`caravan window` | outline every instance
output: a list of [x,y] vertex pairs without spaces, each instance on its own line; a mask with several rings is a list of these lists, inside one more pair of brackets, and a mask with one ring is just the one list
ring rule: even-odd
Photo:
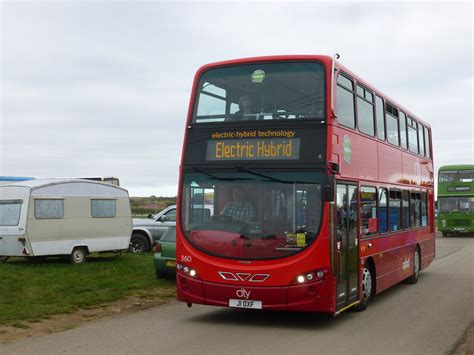
[[94,199],[92,200],[91,201],[91,213],[92,217],[97,218],[112,218],[116,217],[116,200],[108,199]]
[[0,226],[15,226],[19,224],[22,200],[4,200],[0,202]]
[[64,216],[64,199],[35,199],[34,203],[35,213],[35,219],[62,219]]

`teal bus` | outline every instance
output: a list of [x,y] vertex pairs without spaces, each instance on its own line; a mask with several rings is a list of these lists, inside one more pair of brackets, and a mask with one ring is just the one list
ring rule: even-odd
[[469,232],[474,232],[474,165],[448,165],[440,167],[438,178],[438,223],[438,229],[446,238],[450,233]]

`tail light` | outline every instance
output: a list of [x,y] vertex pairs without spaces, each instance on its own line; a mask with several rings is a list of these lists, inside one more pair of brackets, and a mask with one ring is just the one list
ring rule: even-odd
[[154,250],[156,252],[161,252],[161,243],[160,245],[159,243],[155,245]]

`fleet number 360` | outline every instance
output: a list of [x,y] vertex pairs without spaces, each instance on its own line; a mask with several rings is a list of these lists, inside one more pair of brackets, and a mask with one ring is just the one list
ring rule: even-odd
[[192,261],[192,257],[187,255],[181,255],[181,262],[186,262],[188,263]]

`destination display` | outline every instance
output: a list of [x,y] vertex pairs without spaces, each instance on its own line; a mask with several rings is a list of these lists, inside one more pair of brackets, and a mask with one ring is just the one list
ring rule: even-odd
[[300,143],[300,139],[254,139],[250,140],[228,140],[208,141],[206,155],[206,160],[212,161],[221,160],[271,160],[275,159],[280,160],[292,160],[299,159]]
[[326,130],[322,127],[317,129],[312,128],[308,129],[253,129],[247,130],[243,129],[233,130],[198,130],[194,128],[189,132],[185,157],[185,164],[193,164],[206,163],[211,164],[227,162],[231,164],[236,161],[257,162],[263,161],[297,163],[311,162],[316,163],[325,161]]
[[447,190],[449,191],[447,192],[455,192],[464,191],[462,192],[470,191],[470,186],[448,186]]

